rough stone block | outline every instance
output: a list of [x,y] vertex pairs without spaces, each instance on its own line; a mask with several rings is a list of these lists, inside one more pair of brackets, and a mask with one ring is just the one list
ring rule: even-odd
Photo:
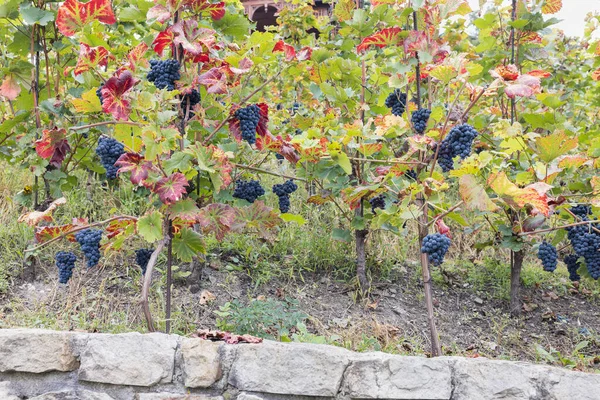
[[417,400],[422,399],[432,400],[449,399],[452,393],[451,370],[449,363],[443,360],[418,357],[402,357],[389,355],[381,353],[368,353],[357,357],[352,361],[345,374],[343,392],[351,398],[403,399]]
[[81,353],[81,365],[79,371],[79,380],[106,383],[117,385],[150,386],[161,383],[171,383],[173,374],[175,354],[177,343],[177,337],[158,333],[146,334],[132,333],[114,335],[102,334],[91,335]]
[[345,368],[348,364],[350,352],[333,346],[304,344],[288,344],[266,341],[260,344],[244,344],[238,345],[236,358],[229,376],[229,383],[240,390],[246,391],[294,395],[317,396],[335,396],[340,386]]
[[589,374],[578,372],[567,371],[557,368],[546,367],[543,373],[546,384],[540,388],[540,394],[552,399],[561,400],[570,400],[574,399],[581,400],[600,400],[600,374]]
[[209,387],[219,380],[222,376],[222,371],[219,353],[220,343],[199,339],[184,339],[181,346],[181,351],[183,359],[184,379],[184,383],[186,387],[195,388],[204,388]]
[[73,334],[69,332],[61,332],[31,329],[8,329],[0,331],[0,372],[12,371],[38,373],[53,371],[71,371],[77,369],[78,363],[73,352],[71,339]]
[[136,399],[139,400],[223,400],[223,397],[219,396],[213,396],[198,394],[181,394],[165,392],[159,393],[138,393]]
[[0,399],[5,400],[20,400],[20,397],[16,396],[14,392],[11,387],[10,382],[3,381],[5,382],[0,382]]
[[40,395],[29,399],[30,400],[115,400],[114,398],[106,394],[97,392],[93,392],[85,390],[80,390],[76,391],[71,391],[53,392]]

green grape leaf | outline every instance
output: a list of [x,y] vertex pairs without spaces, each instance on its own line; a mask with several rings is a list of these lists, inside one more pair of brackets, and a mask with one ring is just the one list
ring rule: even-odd
[[162,218],[161,214],[157,210],[152,213],[144,216],[138,219],[137,226],[138,232],[143,239],[150,243],[155,242],[163,237]]
[[174,254],[184,262],[188,262],[192,261],[193,257],[199,254],[205,254],[206,250],[201,235],[189,228],[184,227],[172,238],[172,245]]

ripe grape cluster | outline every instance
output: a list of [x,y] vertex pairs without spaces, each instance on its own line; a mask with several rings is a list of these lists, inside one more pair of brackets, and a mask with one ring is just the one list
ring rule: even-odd
[[405,174],[406,177],[412,180],[417,180],[417,172],[413,169],[406,171]]
[[542,262],[544,270],[548,272],[552,272],[556,269],[558,256],[556,248],[551,244],[544,241],[539,247],[537,256]]
[[102,82],[96,91],[96,94],[99,99],[101,104],[102,104],[103,100],[103,96],[101,92],[102,89],[104,85]]
[[181,107],[185,114],[186,113],[188,109],[188,103],[189,105],[189,114],[190,116],[194,115],[192,110],[195,105],[199,103],[201,99],[200,94],[196,89],[192,89],[192,91],[181,96]]
[[406,93],[401,93],[400,89],[396,89],[391,93],[389,94],[385,101],[385,106],[391,109],[393,115],[400,116],[404,113],[406,105],[407,97]]
[[148,81],[153,82],[158,89],[166,89],[170,91],[175,89],[175,81],[180,80],[180,62],[174,59],[164,60],[151,59],[150,64],[151,68],[147,75]]
[[87,263],[88,268],[95,266],[98,262],[100,258],[100,254],[99,247],[102,236],[102,230],[85,229],[76,233],[75,237],[77,241],[80,245],[81,249],[85,256]]
[[453,157],[460,156],[463,160],[471,154],[473,141],[478,134],[478,132],[471,126],[467,124],[463,124],[453,127],[441,143],[438,156],[438,162],[444,172],[448,172],[454,168]]
[[385,209],[386,204],[385,203],[385,198],[383,194],[374,197],[370,199],[369,200],[369,204],[370,202],[372,213],[373,211],[374,214],[376,209]]
[[426,253],[428,255],[428,259],[433,265],[438,266],[442,264],[444,259],[445,255],[450,247],[451,241],[448,237],[439,233],[435,233],[426,236],[423,240],[421,251],[422,253]]
[[124,148],[123,144],[112,138],[104,137],[100,137],[98,143],[96,150],[96,154],[100,157],[102,164],[106,171],[106,175],[108,179],[115,179],[117,176],[118,167],[114,165],[115,163],[124,152]]
[[254,144],[256,141],[256,130],[260,117],[260,109],[257,105],[253,104],[244,108],[241,108],[235,111],[234,115],[240,123],[240,127],[242,136],[242,139],[246,140],[250,144]]
[[298,187],[291,179],[282,184],[275,184],[272,189],[274,193],[278,196],[279,200],[279,208],[281,213],[288,213],[290,206],[290,202],[289,195],[297,190]]
[[59,283],[66,284],[70,279],[72,275],[72,271],[75,267],[76,257],[72,252],[59,251],[55,256],[55,262],[57,267],[59,271]]
[[423,134],[426,129],[428,120],[431,114],[431,110],[427,109],[420,109],[412,113],[411,122],[415,130],[419,134]]
[[277,160],[284,160],[284,156],[278,153],[276,153],[275,156]]
[[245,181],[247,180],[238,180],[232,197],[246,200],[251,203],[252,203],[259,197],[265,194],[265,192],[258,180]]
[[[576,256],[584,258],[590,276],[594,279],[600,278],[600,235],[588,225],[579,225],[567,228],[568,233],[568,237],[574,250]],[[571,212],[579,217],[582,221],[589,221],[588,215],[591,214],[591,207],[584,205],[580,205],[571,208]]]
[[152,254],[154,250],[155,249],[146,249],[142,248],[135,251],[136,257],[136,262],[141,269],[143,275],[145,275],[148,263]]
[[579,267],[580,266],[578,261],[579,257],[578,256],[574,254],[570,254],[570,255],[565,256],[563,261],[567,266],[567,267],[569,274],[569,279],[572,281],[578,281],[580,280],[580,276],[577,272],[577,271]]

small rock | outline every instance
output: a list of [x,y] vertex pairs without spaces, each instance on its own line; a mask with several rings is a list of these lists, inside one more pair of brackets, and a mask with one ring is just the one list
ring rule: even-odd
[[397,289],[393,288],[390,288],[389,291],[394,294],[395,294],[397,293]]
[[333,318],[331,321],[332,323],[340,328],[344,329],[347,328],[350,319],[348,318],[343,318],[345,319],[339,318]]
[[482,305],[484,304],[484,300],[478,297],[475,297],[474,302],[474,303],[478,305]]

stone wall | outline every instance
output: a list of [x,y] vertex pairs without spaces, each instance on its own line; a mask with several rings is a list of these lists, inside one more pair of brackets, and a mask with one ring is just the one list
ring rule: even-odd
[[355,353],[331,346],[303,344],[286,344],[267,341],[261,344],[242,344],[232,345],[157,333],[147,334],[132,333],[115,335],[21,329],[0,330],[0,400],[192,400],[355,399],[428,399],[477,400],[481,399],[600,400],[600,374],[586,374],[545,366],[514,362],[444,357],[433,359],[397,356],[380,353]]

